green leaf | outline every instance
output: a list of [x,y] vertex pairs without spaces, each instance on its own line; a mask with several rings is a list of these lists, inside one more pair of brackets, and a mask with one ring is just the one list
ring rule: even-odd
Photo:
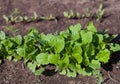
[[46,70],[44,68],[40,68],[34,72],[35,75],[39,75],[42,74],[43,70],[44,71]]
[[104,38],[103,39],[103,35],[99,34],[96,34],[98,38],[99,44],[103,42]]
[[72,49],[73,53],[80,53],[78,54],[82,55],[82,51],[81,44],[77,42],[75,42],[74,47]]
[[110,58],[110,51],[107,49],[99,51],[96,57],[96,60],[97,58],[100,62],[107,63]]
[[93,61],[89,64],[89,68],[90,67],[95,70],[96,69],[100,69],[100,62],[97,60],[91,60]]
[[93,23],[94,22],[89,22],[87,25],[87,30],[94,32],[97,32],[97,30]]
[[73,27],[73,25],[69,27],[68,31],[69,31],[70,34],[71,32],[71,36],[73,40],[78,40],[80,38],[80,34],[79,33],[81,30],[81,24],[78,24],[74,25]]
[[80,65],[76,65],[77,69],[78,68],[77,72],[79,73],[77,74],[82,74],[84,76],[91,76],[91,73],[86,71],[84,67],[83,69]]
[[65,57],[59,61],[58,62],[59,65],[58,65],[60,69],[64,69],[68,67],[69,63],[69,56],[67,55],[65,55]]
[[6,60],[7,58],[10,62],[12,60],[12,56],[7,56]]
[[29,62],[28,64],[27,62],[27,67],[33,72],[35,72],[36,66],[36,64],[34,63]]
[[60,74],[65,75],[66,75],[67,72],[64,68],[60,73]]
[[49,35],[45,36],[45,39],[48,43],[50,47],[51,45],[51,48],[53,48],[55,53],[59,53],[64,49],[65,43],[64,38],[61,36],[54,36],[51,34],[47,34]]
[[19,35],[10,39],[19,45],[23,44],[22,43],[22,39],[21,35]]
[[80,64],[81,63],[83,58],[82,57],[79,53],[75,53],[71,55],[76,59],[78,64]]
[[82,30],[80,33],[82,41],[82,45],[83,44],[91,43],[93,38],[93,33],[89,31]]
[[33,36],[34,36],[34,33],[39,33],[37,29],[33,27],[33,28],[30,29],[28,33],[28,35]]
[[49,54],[45,53],[41,53],[36,56],[36,60],[38,64],[43,65],[49,64],[48,58]]
[[50,54],[48,57],[49,63],[56,64],[57,64],[60,59],[60,58],[59,54]]
[[59,36],[55,38],[54,43],[55,43],[54,46],[54,50],[56,53],[60,53],[64,48],[65,44],[64,38]]
[[67,70],[67,76],[70,77],[76,77],[76,72],[74,71],[70,71],[68,68]]
[[8,51],[11,47],[12,49],[13,44],[14,45],[9,39],[6,39],[0,42],[5,46],[5,47]]
[[2,31],[0,31],[0,40],[4,40],[6,37],[5,33]]
[[25,50],[22,48],[17,48],[16,50],[17,54],[21,57],[24,57],[25,55]]
[[118,44],[111,43],[107,45],[109,46],[111,51],[113,52],[120,51],[120,45]]
[[83,59],[84,65],[87,66],[88,66],[89,62],[90,62],[89,57],[87,53],[88,52],[84,52]]

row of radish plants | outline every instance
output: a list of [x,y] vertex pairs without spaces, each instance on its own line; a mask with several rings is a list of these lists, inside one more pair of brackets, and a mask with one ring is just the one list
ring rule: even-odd
[[112,40],[118,35],[114,35],[110,36],[106,31],[101,32],[97,31],[96,27],[94,26],[93,22],[89,22],[86,26],[86,28],[87,29],[83,30],[81,24],[72,25],[68,27],[66,31],[62,31],[56,34],[49,34],[39,33],[36,28],[30,29],[30,30],[27,35],[23,36],[19,35],[15,36],[6,35],[3,31],[0,31],[0,59],[2,63],[3,59],[7,59],[11,61],[15,61],[24,60],[24,62],[28,67],[35,75],[40,75],[44,70],[45,72],[45,66],[50,65],[52,65],[51,64],[55,66],[55,71],[60,73],[61,74],[66,75],[69,77],[75,77],[79,74],[85,75],[89,76],[94,75],[98,78],[98,83],[100,84],[102,81],[102,76],[100,72],[101,63],[102,64],[106,63],[109,61],[111,53],[115,52],[120,50],[120,45],[115,43],[112,43],[111,40]]

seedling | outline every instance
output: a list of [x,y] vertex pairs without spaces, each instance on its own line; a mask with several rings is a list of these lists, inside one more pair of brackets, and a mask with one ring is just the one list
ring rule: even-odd
[[104,13],[103,4],[101,3],[98,10],[96,14],[97,18],[97,20],[101,20],[103,17]]
[[81,18],[81,14],[77,12],[76,15],[76,16],[79,20]]
[[90,11],[89,7],[88,9],[87,7],[86,13],[86,17],[89,18],[91,14]]
[[35,12],[34,12],[32,17],[31,18],[32,21],[38,21],[39,19],[38,14]]
[[30,22],[32,20],[27,16],[23,16],[23,22]]
[[11,22],[12,23],[18,22],[17,21],[18,17],[15,17],[15,15],[19,13],[19,11],[16,7],[14,10],[10,15],[10,16],[3,15],[3,18],[7,24]]
[[9,15],[11,16],[15,16],[15,15],[20,13],[19,9],[17,8],[13,9],[15,10]]
[[3,15],[3,18],[7,24],[10,22],[9,18],[5,15]]
[[69,11],[63,12],[63,14],[65,18],[70,19],[75,18],[75,14],[74,14],[73,10],[71,10]]
[[43,20],[47,20],[47,21],[51,20],[55,20],[56,18],[51,14],[48,16],[41,16],[40,19]]

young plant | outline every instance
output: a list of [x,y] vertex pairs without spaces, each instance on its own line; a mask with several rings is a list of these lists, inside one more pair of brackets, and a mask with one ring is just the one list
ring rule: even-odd
[[11,21],[9,20],[10,18],[5,15],[3,15],[3,18],[7,24]]
[[30,22],[32,20],[27,16],[23,16],[23,22]]
[[15,17],[15,15],[19,13],[19,11],[16,7],[14,10],[10,15],[10,16],[3,15],[3,18],[7,24],[9,23],[13,23],[17,22],[18,17]]
[[86,13],[86,17],[89,18],[91,14],[90,11],[89,7],[88,9],[87,7]]
[[70,19],[75,18],[75,14],[74,14],[73,10],[71,10],[69,11],[63,12],[63,14],[65,18]]
[[31,18],[32,21],[35,22],[33,21],[38,21],[40,19],[37,13],[35,12],[34,12],[32,17]]
[[40,19],[43,20],[47,20],[48,21],[57,19],[51,14],[48,16],[41,16]]
[[98,10],[96,14],[97,17],[98,18],[96,19],[100,21],[103,17],[104,13],[103,4],[101,3]]
[[76,18],[80,19],[81,18],[81,14],[77,12],[76,14]]

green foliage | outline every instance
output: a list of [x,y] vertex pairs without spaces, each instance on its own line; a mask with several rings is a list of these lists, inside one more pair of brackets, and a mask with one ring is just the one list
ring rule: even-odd
[[34,11],[33,16],[16,16],[13,14],[9,16],[3,15],[3,18],[7,24],[10,23],[24,22],[35,22],[41,20],[47,20],[45,21],[55,20],[57,18],[55,17],[51,14],[48,16],[37,16],[39,15],[35,12]]
[[74,10],[70,10],[70,11],[63,12],[64,17],[70,19],[70,18],[74,18],[75,16],[74,12],[72,11]]
[[47,20],[48,21],[57,19],[51,14],[48,16],[42,16],[41,15],[40,20]]
[[100,73],[100,67],[102,63],[106,63],[108,62],[110,58],[110,54],[113,52],[118,51],[120,50],[120,46],[119,44],[111,43],[109,42],[114,38],[114,34],[113,36],[110,36],[104,32],[98,32],[96,28],[92,22],[91,22],[87,24],[87,29],[85,30],[83,30],[80,24],[73,25],[69,27],[66,31],[63,31],[56,35],[50,34],[45,35],[44,33],[39,34],[39,33],[36,29],[32,28],[27,35],[23,36],[23,37],[19,35],[14,37],[8,36],[2,31],[0,31],[0,58],[5,58],[11,60],[17,61],[23,59],[31,71],[37,75],[41,74],[45,69],[45,65],[51,64],[55,66],[56,66],[56,71],[59,71],[60,73],[61,74],[66,75],[69,77],[76,77],[78,73],[79,74],[90,76],[91,75],[96,75],[98,78],[100,83],[102,81],[102,77]]
[[100,20],[103,18],[104,13],[103,4],[101,3],[98,10],[96,14],[97,15],[97,19]]

